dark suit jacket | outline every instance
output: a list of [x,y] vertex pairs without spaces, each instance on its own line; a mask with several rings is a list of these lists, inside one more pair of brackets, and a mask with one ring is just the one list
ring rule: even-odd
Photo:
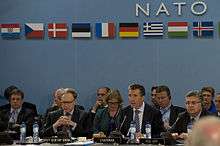
[[[147,122],[151,123],[152,129],[152,137],[160,137],[160,133],[164,131],[165,131],[165,129],[163,125],[162,116],[159,110],[157,110],[146,103],[145,102],[145,106],[144,110],[142,123],[141,128],[141,133],[145,133],[145,126]],[[122,111],[122,116],[121,120],[122,122],[124,118],[125,120],[125,121],[122,126],[121,131],[123,135],[127,136],[128,131],[130,127],[130,124],[133,119],[133,108],[130,106],[126,106]]]
[[[34,117],[37,117],[38,115],[36,105],[28,102],[23,102],[22,106],[26,108],[31,109],[34,115]],[[10,104],[6,104],[1,106],[0,105],[0,110],[10,108]]]
[[[88,115],[86,112],[81,110],[77,108],[75,108],[73,113],[72,116],[72,121],[78,124],[74,130],[70,129],[72,133],[72,136],[75,137],[84,136],[88,136],[89,127],[90,128],[92,128],[92,123],[91,121],[87,121]],[[48,115],[47,120],[46,118],[46,123],[43,130],[41,132],[42,137],[47,137],[56,136],[57,134],[58,133],[54,133],[53,126],[52,126],[59,118],[59,117],[63,116],[63,110],[56,110],[58,111],[50,112]],[[60,131],[62,128],[63,127],[58,127],[57,131]]]
[[175,122],[179,114],[185,111],[185,109],[181,107],[171,105],[170,110],[170,114],[169,125],[172,126]]
[[[183,133],[187,133],[187,127],[188,123],[192,122],[190,118],[190,116],[188,112],[186,111],[184,112],[180,114],[179,114],[178,118],[176,122],[170,130],[171,133],[179,133],[179,134]],[[205,110],[202,110],[200,117],[200,118],[204,116],[212,115],[211,113]]]
[[[22,107],[18,115],[17,119],[16,124],[20,124],[19,125],[23,122],[25,122],[27,127],[27,136],[33,135],[32,134],[32,127],[34,120],[34,114],[32,110],[23,106]],[[6,107],[5,108],[0,110],[0,131],[3,131],[7,130],[8,127],[8,123],[10,118],[10,110],[11,106],[10,105]],[[18,134],[19,136],[20,129],[18,128],[12,130],[14,130],[19,133]]]
[[[46,119],[49,113],[60,109],[58,106],[54,106],[50,107],[46,110],[45,119]],[[85,108],[83,106],[79,105],[75,105],[75,107],[81,110],[85,110]]]

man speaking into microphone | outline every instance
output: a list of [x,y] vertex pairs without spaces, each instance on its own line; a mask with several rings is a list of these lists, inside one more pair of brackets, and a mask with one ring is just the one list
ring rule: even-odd
[[145,92],[145,88],[142,85],[138,84],[133,84],[129,86],[128,91],[129,106],[125,107],[122,112],[122,117],[127,117],[124,122],[124,123],[121,128],[121,131],[123,135],[127,136],[127,135],[130,125],[131,122],[135,122],[136,128],[136,137],[140,139],[141,135],[146,133],[145,130],[145,125],[148,123],[150,123],[152,127],[152,132],[151,134],[153,138],[158,137],[160,137],[160,133],[164,131],[165,131],[165,129],[163,125],[162,116],[160,112],[146,103],[144,101]]

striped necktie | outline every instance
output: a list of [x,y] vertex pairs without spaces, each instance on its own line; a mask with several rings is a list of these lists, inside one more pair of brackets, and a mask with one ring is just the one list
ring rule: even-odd
[[[64,136],[64,138],[70,138],[72,135],[71,131],[69,126],[63,126],[62,129]],[[71,113],[67,112],[66,111],[65,116],[66,116],[70,118],[71,118]]]
[[139,110],[135,110],[135,119],[136,131],[137,133],[140,132],[140,120],[139,115],[140,111]]
[[14,123],[16,123],[17,119],[17,110],[13,110],[11,113],[11,114],[9,122]]

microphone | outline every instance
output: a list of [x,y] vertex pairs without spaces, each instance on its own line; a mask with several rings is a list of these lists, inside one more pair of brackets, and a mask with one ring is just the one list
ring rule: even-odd
[[121,129],[127,117],[128,116],[124,116],[123,120],[119,127],[117,127],[115,131],[110,132],[109,137],[112,138],[119,138],[121,142],[123,138],[122,132],[121,134]]
[[121,129],[124,123],[127,118],[127,116],[124,116],[123,120],[119,128],[119,131],[121,131]]
[[173,124],[167,131],[172,132],[170,131],[174,130],[174,128],[176,124],[179,120],[181,116],[185,114],[185,112],[180,112],[182,113],[179,113],[177,118],[175,122]]
[[168,131],[164,132],[161,132],[160,136],[163,137],[167,137],[168,138],[173,137],[171,135],[171,131],[175,129],[174,128],[176,124],[179,120],[180,118],[185,112],[181,112],[183,113],[179,113],[177,118],[170,128],[166,130]]

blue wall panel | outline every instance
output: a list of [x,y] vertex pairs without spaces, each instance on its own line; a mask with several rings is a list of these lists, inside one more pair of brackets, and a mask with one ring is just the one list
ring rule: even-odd
[[[204,1],[208,6],[207,12],[201,16],[195,16],[191,13],[190,8],[193,0],[170,1],[140,0],[73,0],[17,0],[8,0],[1,3],[0,8],[0,23],[10,23],[17,22],[22,24],[22,32],[21,39],[17,40],[4,40],[0,37],[0,65],[1,69],[0,74],[0,85],[1,95],[6,87],[12,84],[16,85],[24,90],[27,100],[37,104],[39,112],[43,113],[50,103],[52,91],[59,87],[74,87],[79,93],[79,98],[78,102],[88,107],[92,105],[95,99],[95,90],[101,86],[108,86],[119,89],[124,97],[126,106],[127,102],[127,88],[130,83],[137,82],[143,84],[149,92],[151,86],[155,84],[167,84],[171,89],[175,104],[183,105],[184,95],[189,89],[199,89],[203,86],[207,85],[211,85],[219,91],[219,78],[220,70],[218,66],[220,55],[220,42],[218,34],[218,22],[220,21],[219,0]],[[105,22],[112,21],[116,23],[116,32],[118,32],[118,26],[119,22],[138,22],[140,26],[140,37],[136,39],[121,39],[117,34],[115,39],[99,39],[95,37],[94,31],[96,22]],[[197,39],[192,36],[192,22],[199,20],[213,20],[215,29],[214,37],[209,39]],[[165,25],[165,36],[161,39],[145,39],[142,35],[142,23],[145,21],[163,21]],[[166,37],[167,30],[166,26],[168,21],[186,21],[190,23],[188,39],[173,39]],[[26,40],[24,36],[24,23],[28,22],[41,22],[45,24],[45,36],[43,40]],[[53,40],[47,38],[47,24],[53,22],[64,22],[68,23],[68,40]],[[71,22],[90,22],[92,30],[92,38],[88,39],[75,39],[71,38]],[[135,4],[137,3],[143,6],[150,2],[150,16],[145,16],[141,13],[139,17],[135,17]],[[160,2],[164,2],[169,10],[170,16],[163,15],[155,16],[157,10],[159,6]],[[176,6],[173,6],[172,2],[186,2],[187,4],[183,8],[182,16],[178,16],[176,12]]]

